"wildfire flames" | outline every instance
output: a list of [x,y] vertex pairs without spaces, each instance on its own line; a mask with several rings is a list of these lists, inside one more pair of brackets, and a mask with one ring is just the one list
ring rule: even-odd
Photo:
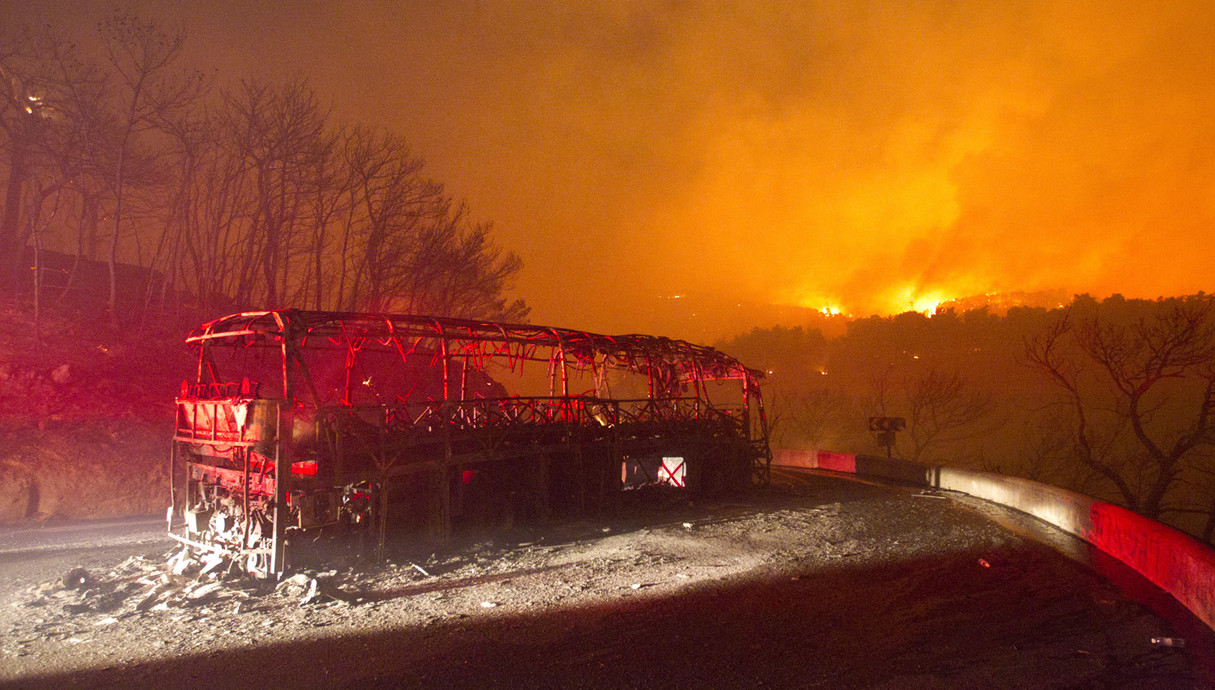
[[[732,10],[712,4],[583,3],[577,9],[468,3],[403,3],[377,10],[340,4],[303,8],[264,4],[256,11],[224,13],[180,6],[193,37],[188,57],[228,79],[307,72],[322,99],[355,122],[395,122],[439,174],[525,263],[514,289],[531,303],[535,320],[610,332],[678,330],[686,315],[659,323],[637,318],[649,295],[712,295],[697,317],[742,303],[796,305],[840,316],[932,311],[958,298],[1019,290],[1151,298],[1210,290],[1209,257],[1215,248],[1215,159],[1207,143],[1215,138],[1214,52],[1215,4],[1193,0],[1110,4],[1033,0],[1023,3],[810,3]],[[96,18],[68,7],[39,10],[87,26]],[[318,25],[358,42],[317,42],[311,30]]]

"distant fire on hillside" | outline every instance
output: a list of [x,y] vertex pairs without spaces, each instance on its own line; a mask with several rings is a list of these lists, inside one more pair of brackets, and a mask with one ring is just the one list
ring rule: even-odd
[[946,310],[952,310],[958,314],[985,308],[992,314],[1003,316],[1013,307],[1029,307],[1050,309],[1061,308],[1071,302],[1072,298],[1065,290],[993,292],[966,297],[942,300],[931,313],[939,313]]
[[1015,307],[1027,307],[1051,309],[1060,308],[1071,302],[1072,296],[1065,290],[1020,291],[992,292],[963,297],[949,297],[947,292],[942,290],[916,290],[912,288],[905,288],[889,299],[889,305],[873,314],[854,311],[836,302],[828,302],[818,307],[816,300],[803,300],[803,306],[826,317],[842,317],[845,321],[874,315],[887,316],[915,311],[930,317],[945,311],[952,311],[959,314],[976,310],[985,309],[992,314],[1002,316]]

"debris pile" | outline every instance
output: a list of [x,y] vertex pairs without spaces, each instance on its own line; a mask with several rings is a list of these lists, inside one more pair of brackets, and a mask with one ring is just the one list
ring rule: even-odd
[[57,611],[67,614],[104,614],[117,620],[152,612],[179,609],[207,609],[230,608],[234,611],[248,610],[251,600],[272,596],[298,600],[300,606],[349,604],[359,600],[333,583],[336,570],[317,574],[309,572],[297,573],[272,587],[246,576],[232,560],[220,554],[194,555],[184,548],[171,551],[162,564],[141,556],[131,557],[109,572],[92,572],[81,567],[74,567],[57,580],[32,587],[24,606],[45,608],[49,613]]
[[336,575],[336,571],[330,571],[316,575],[309,573],[298,573],[280,582],[275,589],[277,593],[291,597],[299,597],[299,606],[305,606],[319,604],[346,604],[357,601],[353,596],[331,584],[331,579]]
[[142,557],[131,557],[110,572],[104,574],[94,573],[80,567],[71,568],[60,579],[31,588],[31,598],[25,605],[32,607],[46,607],[49,611],[57,608],[68,614],[95,613],[110,613],[123,608],[126,602],[141,592],[147,585],[143,582],[155,567]]

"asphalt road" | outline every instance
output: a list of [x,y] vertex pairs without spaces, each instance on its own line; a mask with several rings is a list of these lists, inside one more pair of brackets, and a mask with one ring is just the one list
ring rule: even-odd
[[126,545],[136,546],[163,543],[167,546],[172,542],[166,535],[166,523],[164,517],[141,517],[65,523],[30,527],[0,528],[0,563],[19,561],[40,553],[52,551],[59,552],[115,547]]
[[[1125,568],[1102,559],[1075,540],[1034,519],[969,501],[803,473],[780,473],[780,482],[813,491],[842,504],[841,515],[867,515],[879,543],[883,533],[915,534],[920,526],[900,523],[909,506],[934,505],[986,531],[992,522],[1022,538],[979,552],[924,548],[913,558],[777,572],[763,572],[668,597],[622,600],[499,616],[462,616],[422,627],[387,626],[365,632],[323,637],[284,635],[281,641],[164,660],[129,669],[108,669],[39,677],[36,686],[207,687],[568,687],[1049,688],[1054,687],[1211,688],[1215,663],[1211,631]],[[70,565],[167,547],[162,519],[147,519],[0,532],[0,578],[31,579],[39,569],[47,577]],[[1166,634],[1187,638],[1184,649],[1153,646],[1150,638]]]

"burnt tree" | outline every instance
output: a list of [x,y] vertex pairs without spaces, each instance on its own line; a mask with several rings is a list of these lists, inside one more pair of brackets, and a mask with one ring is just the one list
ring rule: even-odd
[[1215,444],[1215,297],[1202,295],[1158,302],[1150,315],[1122,314],[1107,303],[1082,310],[1070,309],[1042,332],[1026,341],[1026,359],[1055,384],[1071,425],[1072,456],[1111,484],[1126,506],[1154,520],[1186,509],[1169,501],[1187,469],[1202,458]]

